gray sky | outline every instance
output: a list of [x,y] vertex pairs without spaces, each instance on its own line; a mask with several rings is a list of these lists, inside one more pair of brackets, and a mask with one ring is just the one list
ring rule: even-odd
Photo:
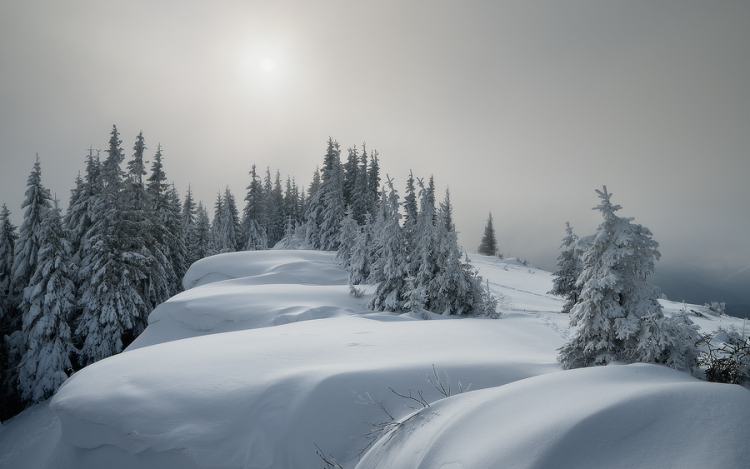
[[365,142],[380,153],[382,171],[394,177],[401,194],[410,167],[418,177],[434,174],[440,192],[450,185],[462,245],[472,252],[479,243],[488,212],[493,212],[500,250],[552,270],[567,220],[580,235],[592,234],[599,222],[595,189],[606,183],[621,211],[652,230],[663,254],[658,271],[729,284],[749,304],[750,246],[750,2],[635,1],[627,2],[587,1],[262,2],[246,1],[8,1],[0,2],[0,203],[7,203],[19,225],[26,180],[38,151],[45,185],[66,203],[77,173],[83,170],[87,147],[106,148],[112,124],[118,125],[128,157],[138,132],[143,129],[150,155],[162,144],[166,171],[183,196],[190,182],[197,197],[212,206],[217,193],[228,185],[239,200],[243,199],[251,164],[272,167],[306,185],[323,158],[329,134],[345,148]]

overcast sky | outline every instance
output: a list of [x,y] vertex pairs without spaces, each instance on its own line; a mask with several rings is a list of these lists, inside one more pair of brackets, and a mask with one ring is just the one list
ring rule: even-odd
[[494,216],[500,250],[552,270],[567,220],[579,235],[592,234],[599,222],[595,190],[605,183],[625,215],[651,229],[662,250],[661,272],[703,272],[704,278],[736,274],[750,265],[750,1],[630,1],[372,1],[65,1],[0,1],[0,203],[6,203],[19,225],[26,180],[38,152],[45,185],[66,204],[89,147],[105,149],[113,123],[118,126],[128,158],[138,132],[143,130],[150,155],[162,143],[165,169],[183,196],[190,183],[196,196],[212,207],[217,192],[228,186],[242,201],[251,164],[295,177],[298,183],[308,185],[315,167],[321,164],[329,134],[345,148],[365,142],[380,153],[382,171],[394,177],[401,194],[410,168],[420,177],[434,176],[440,193],[450,186],[461,241],[466,250],[476,250],[489,211]]

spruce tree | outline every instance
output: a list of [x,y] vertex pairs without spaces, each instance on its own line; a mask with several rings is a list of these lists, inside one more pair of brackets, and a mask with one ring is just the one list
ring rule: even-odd
[[493,256],[497,254],[497,243],[495,235],[495,231],[493,226],[491,213],[490,212],[481,242],[477,252],[480,254],[488,256]]
[[[11,304],[10,299],[11,277],[14,255],[14,248],[18,235],[16,228],[12,223],[10,218],[11,213],[4,203],[0,215],[0,325],[3,320],[4,314],[10,314],[10,310]],[[7,331],[0,330],[0,337]]]
[[399,212],[400,205],[398,193],[393,186],[392,180],[388,179],[389,194],[382,204],[380,226],[376,241],[378,248],[377,256],[379,261],[370,275],[380,282],[374,295],[367,307],[373,310],[381,311],[385,310],[396,311],[401,310],[406,300],[405,296],[407,284],[408,268],[405,247],[405,239],[403,230],[400,224],[401,216]]
[[64,235],[59,208],[55,203],[55,208],[48,211],[43,219],[40,236],[40,246],[36,268],[28,285],[24,290],[23,301],[21,305],[23,316],[23,332],[26,350],[20,361],[18,386],[22,398],[28,402],[40,402],[50,397],[62,384],[67,378],[72,369],[70,358],[75,351],[68,322],[75,306],[74,266],[71,262],[68,243]]
[[263,187],[256,170],[256,166],[252,164],[252,168],[250,172],[251,180],[250,184],[246,188],[247,192],[245,198],[246,204],[243,211],[242,224],[242,234],[240,241],[244,250],[262,250],[267,248],[268,243],[267,234],[265,228],[261,223],[264,217],[265,206],[264,201]]
[[367,174],[368,182],[368,188],[370,191],[370,204],[369,213],[376,214],[379,206],[381,191],[381,187],[380,183],[381,179],[379,173],[379,162],[377,150],[372,150],[370,157],[370,163]]
[[42,223],[46,212],[52,208],[52,198],[48,190],[41,183],[41,166],[37,155],[37,157],[27,183],[26,197],[21,207],[25,210],[24,217],[14,249],[14,257],[11,275],[11,300],[18,305],[22,299],[23,291],[28,284],[36,268],[40,243],[40,236]]
[[141,289],[143,281],[149,277],[148,258],[134,246],[131,237],[138,235],[133,231],[137,229],[128,218],[128,204],[122,204],[125,176],[120,167],[124,157],[117,129],[114,125],[109,143],[108,156],[102,164],[102,191],[96,196],[94,217],[95,223],[90,230],[90,252],[86,261],[86,272],[81,276],[86,279],[82,287],[80,301],[83,306],[81,319],[75,333],[84,339],[80,357],[86,365],[120,352],[124,346],[135,338],[136,330],[143,322],[144,301]]
[[94,157],[94,150],[90,147],[86,162],[86,171],[82,182],[73,193],[68,208],[64,222],[71,244],[71,254],[73,262],[80,267],[76,285],[80,287],[83,282],[81,275],[89,271],[84,263],[89,257],[91,248],[90,237],[90,231],[97,221],[93,218],[96,213],[95,202],[102,189],[101,164],[98,151]]
[[582,258],[583,270],[577,281],[581,291],[579,300],[571,310],[570,325],[579,327],[571,340],[560,349],[559,362],[566,369],[620,362],[628,363],[639,362],[661,363],[679,369],[692,369],[695,365],[696,352],[693,339],[698,338],[692,324],[686,317],[676,321],[664,317],[659,300],[660,290],[647,282],[647,277],[654,272],[655,261],[659,259],[658,243],[652,239],[652,234],[646,227],[631,223],[634,218],[621,218],[614,213],[622,207],[611,203],[611,195],[604,186],[602,191],[596,190],[602,202],[594,208],[602,213],[603,220],[594,236],[586,243],[587,247]]
[[343,178],[343,190],[344,206],[352,206],[354,203],[356,181],[359,171],[359,156],[356,144],[354,146],[348,149],[348,155],[346,163],[343,166],[344,177]]
[[580,293],[580,289],[576,282],[582,270],[579,252],[576,243],[578,239],[569,223],[566,221],[566,235],[561,246],[562,252],[557,259],[557,269],[553,274],[553,287],[549,294],[560,296],[566,299],[566,302],[562,309],[561,313],[569,313],[572,308],[578,300]]
[[209,219],[208,213],[201,200],[198,204],[196,218],[195,241],[190,257],[198,260],[213,255],[216,253],[213,243],[213,238],[211,230],[211,223]]
[[[184,270],[184,242],[182,238],[179,201],[175,194],[169,195],[173,187],[167,183],[167,177],[164,169],[162,149],[160,143],[153,158],[150,174],[147,181],[146,191],[148,195],[148,218],[150,225],[148,229],[150,234],[147,246],[150,259],[148,282],[148,292],[144,299],[148,313],[181,289],[181,275],[176,269]],[[181,259],[181,263],[176,263],[176,259]]]

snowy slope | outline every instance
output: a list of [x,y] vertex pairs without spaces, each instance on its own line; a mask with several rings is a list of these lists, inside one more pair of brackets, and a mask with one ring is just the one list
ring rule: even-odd
[[[546,294],[551,287],[550,274],[515,261],[473,255],[472,260],[500,299],[501,319],[445,319],[429,321],[407,315],[363,311],[368,299],[349,296],[345,275],[331,253],[304,251],[266,251],[218,255],[195,263],[184,279],[188,290],[159,306],[150,316],[148,329],[123,353],[95,364],[72,376],[50,403],[35,406],[0,427],[0,467],[96,468],[103,467],[186,468],[199,467],[296,468],[321,466],[314,444],[351,467],[599,467],[612,455],[620,464],[605,467],[745,467],[750,457],[744,444],[750,436],[750,393],[742,387],[704,383],[662,367],[641,365],[619,366],[562,372],[556,364],[556,350],[569,336],[566,317],[558,313],[563,302]],[[431,406],[410,418],[401,429],[373,446],[358,466],[358,453],[371,442],[358,437],[388,417],[373,405],[363,405],[354,393],[379,400],[396,419],[407,419],[413,412],[408,401],[395,395],[389,387],[400,393],[423,391]],[[435,367],[448,373],[455,395],[445,399],[423,378]],[[698,324],[708,329],[742,322],[726,317],[707,317]],[[683,305],[664,301],[667,311],[677,311]],[[459,381],[472,392],[455,394]]]

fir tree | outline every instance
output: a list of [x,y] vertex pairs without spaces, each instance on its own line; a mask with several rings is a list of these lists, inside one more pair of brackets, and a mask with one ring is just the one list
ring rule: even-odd
[[245,197],[246,204],[243,211],[242,226],[242,236],[240,240],[243,244],[244,250],[262,250],[267,248],[268,242],[265,228],[260,224],[264,216],[264,197],[262,184],[257,174],[255,165],[253,165],[250,173],[251,181],[247,188],[247,193]]
[[135,336],[135,330],[143,321],[144,302],[141,289],[142,283],[149,275],[148,258],[134,248],[131,237],[137,235],[132,231],[138,228],[128,221],[127,204],[121,203],[125,177],[120,167],[124,158],[118,130],[114,125],[109,143],[108,156],[102,165],[102,189],[95,201],[95,222],[90,231],[90,252],[86,261],[86,272],[81,276],[86,279],[81,289],[82,293],[80,301],[83,306],[81,319],[75,333],[84,339],[80,357],[86,365],[120,352]]
[[495,231],[493,225],[492,216],[490,212],[481,242],[477,252],[480,254],[488,256],[493,256],[497,254],[497,243],[495,235]]
[[559,362],[566,369],[620,362],[641,362],[662,363],[678,369],[690,369],[694,367],[696,354],[694,344],[698,336],[689,320],[685,318],[675,321],[665,318],[659,300],[660,290],[646,281],[647,277],[654,272],[655,262],[660,256],[658,245],[647,228],[631,223],[632,218],[621,218],[614,213],[622,207],[612,204],[605,185],[602,191],[596,191],[602,202],[594,208],[602,213],[604,220],[593,237],[587,240],[582,259],[583,270],[576,283],[581,289],[580,298],[571,311],[570,324],[579,327],[571,340],[560,349]]
[[400,222],[401,216],[399,212],[400,203],[398,194],[393,185],[392,180],[388,179],[389,192],[387,199],[382,202],[380,226],[376,241],[378,248],[377,256],[379,260],[370,276],[380,281],[374,296],[368,304],[368,309],[380,311],[386,310],[395,311],[401,310],[405,302],[406,284],[408,273],[404,234]]
[[352,200],[351,205],[355,221],[360,225],[365,224],[365,218],[368,214],[372,216],[375,212],[371,212],[373,206],[372,202],[373,196],[368,186],[368,164],[366,146],[363,142],[361,159],[361,163],[358,167],[352,195]]
[[65,219],[65,225],[71,244],[71,254],[73,262],[80,267],[76,285],[80,286],[84,280],[79,275],[89,271],[84,263],[89,257],[91,247],[90,238],[90,231],[96,221],[94,217],[96,213],[95,202],[102,189],[101,168],[98,151],[94,157],[94,150],[90,147],[87,159],[85,176],[72,194]]
[[70,357],[74,352],[68,320],[74,309],[75,301],[74,268],[71,262],[68,244],[63,231],[59,209],[55,203],[55,209],[47,211],[42,223],[37,265],[28,286],[24,290],[24,297],[21,307],[23,314],[23,331],[26,347],[26,351],[19,364],[19,390],[23,400],[37,403],[49,398],[63,383],[72,369]]
[[369,213],[374,214],[377,212],[381,193],[381,187],[380,182],[378,153],[375,149],[370,156],[370,164],[367,175],[368,181],[368,188],[370,191],[370,204]]
[[19,236],[14,247],[14,257],[11,275],[11,299],[16,304],[20,303],[23,293],[36,268],[40,243],[41,227],[46,211],[50,210],[52,198],[48,190],[41,183],[41,166],[37,155],[37,158],[27,182],[26,196],[21,209],[25,208],[24,219],[19,232]]
[[440,205],[440,209],[443,214],[443,218],[445,225],[446,231],[454,231],[454,225],[452,216],[452,212],[453,208],[450,199],[450,192],[447,187],[444,200]]
[[348,149],[348,155],[346,163],[343,166],[344,175],[342,188],[343,190],[344,206],[352,206],[354,203],[354,197],[356,182],[359,171],[359,156],[356,144],[354,146]]
[[196,229],[197,209],[195,201],[192,194],[191,186],[189,185],[182,207],[182,216],[181,214],[182,229],[184,236],[186,259],[186,266],[188,267],[199,259],[194,257],[196,240]]
[[[14,248],[18,235],[16,228],[12,223],[10,218],[11,213],[4,203],[0,215],[0,324],[2,324],[4,313],[9,314],[11,305],[9,299],[11,284],[11,277],[14,255]],[[6,331],[0,330],[0,338]]]
[[[14,407],[21,404],[16,397],[12,382],[9,379],[9,355],[4,338],[20,326],[13,324],[13,320],[16,316],[15,307],[10,300],[11,278],[15,243],[18,238],[16,228],[11,222],[10,217],[11,213],[4,203],[0,215],[0,383],[6,384],[0,394],[0,421],[20,411]],[[18,360],[10,360],[15,364]]]
[[200,201],[197,208],[195,236],[195,243],[190,257],[198,260],[212,255],[216,253],[213,244],[213,239],[211,231],[211,223],[209,219],[208,212]]
[[566,235],[561,246],[563,250],[557,259],[557,269],[553,274],[553,289],[547,293],[566,298],[566,303],[562,309],[561,313],[569,313],[572,308],[578,300],[580,293],[580,289],[576,283],[582,269],[580,259],[580,254],[576,246],[578,239],[569,223],[566,222]]

